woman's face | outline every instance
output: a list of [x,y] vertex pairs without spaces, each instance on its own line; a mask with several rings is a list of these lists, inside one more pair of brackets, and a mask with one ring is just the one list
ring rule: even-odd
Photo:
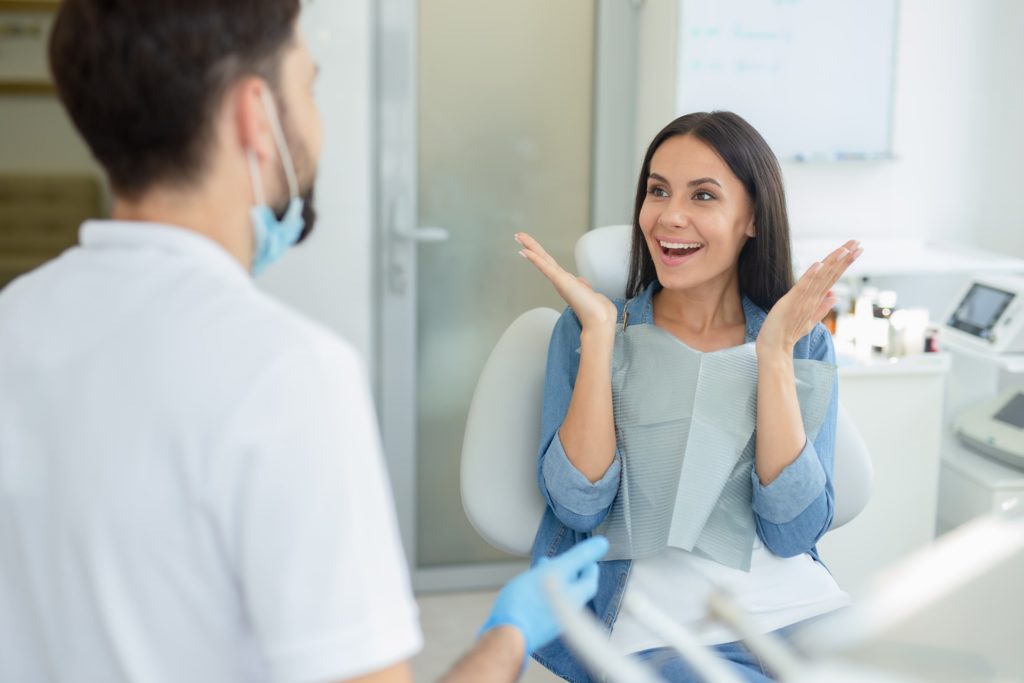
[[655,266],[659,282],[666,289],[690,289],[733,274],[736,270],[739,254],[747,239],[754,236],[753,206],[743,185],[712,147],[690,134],[666,139],[652,156],[647,183],[647,193],[639,215],[639,223]]

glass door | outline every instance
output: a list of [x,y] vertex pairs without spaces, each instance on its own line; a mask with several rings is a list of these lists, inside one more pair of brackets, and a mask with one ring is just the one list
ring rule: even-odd
[[501,333],[520,313],[537,306],[563,307],[550,285],[518,255],[513,233],[526,230],[535,236],[563,263],[571,266],[573,244],[591,225],[595,4],[592,0],[525,0],[487,4],[472,0],[381,0],[378,21],[379,138],[378,201],[380,224],[381,283],[379,396],[383,431],[407,553],[414,566],[414,580],[420,590],[495,584],[523,566],[484,543],[465,519],[459,492],[459,464],[465,420],[478,373]]

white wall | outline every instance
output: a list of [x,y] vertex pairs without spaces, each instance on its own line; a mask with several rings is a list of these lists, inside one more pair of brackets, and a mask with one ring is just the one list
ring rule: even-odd
[[372,300],[373,290],[373,141],[371,120],[372,104],[372,0],[309,3],[301,20],[310,47],[321,68],[316,94],[325,128],[325,140],[316,190],[317,228],[311,237],[258,279],[260,285],[289,304],[324,323],[355,345],[370,368],[374,360]]
[[979,215],[974,234],[977,245],[1024,258],[1024,219],[1021,215],[1022,183],[1024,179],[1024,3],[1019,0],[988,1],[980,4],[995,6],[987,15],[989,42],[987,48],[990,58],[982,97],[987,107],[980,132],[985,155],[978,200]]
[[893,130],[894,161],[784,165],[793,228],[796,236],[829,235],[844,239],[895,235],[925,238],[964,238],[964,233],[977,225],[977,205],[984,148],[980,134],[986,111],[992,104],[985,86],[985,75],[991,63],[989,25],[984,15],[998,0],[902,0],[898,28]]
[[[784,163],[791,221],[795,236],[833,236],[838,239],[897,236],[966,242],[1024,257],[1024,227],[1015,206],[1021,176],[1019,159],[1024,155],[1024,87],[1024,4],[1016,0],[900,0],[893,129],[894,162]],[[640,58],[637,106],[637,164],[652,135],[673,117],[674,59],[665,59],[665,40],[674,40],[673,0],[647,0],[643,12],[649,16],[641,21]]]
[[591,227],[627,222],[631,211],[636,180],[633,158],[636,145],[632,136],[622,132],[636,130],[636,112],[632,88],[638,72],[638,8],[631,3],[620,0],[598,0],[594,56],[593,155],[591,211]]
[[[678,0],[648,0],[640,7],[637,70],[635,86],[636,116],[634,179],[630,184],[629,191],[631,198],[636,192],[636,178],[647,147],[655,134],[674,118],[677,51]],[[630,222],[632,216],[626,216],[622,222]]]

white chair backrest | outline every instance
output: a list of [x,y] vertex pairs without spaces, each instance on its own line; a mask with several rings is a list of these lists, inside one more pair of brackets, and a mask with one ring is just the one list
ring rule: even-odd
[[[464,439],[461,467],[461,492],[465,511],[472,525],[488,543],[510,554],[528,555],[545,507],[536,479],[541,409],[548,343],[559,313],[547,308],[536,308],[519,316],[504,333],[485,364],[471,402]],[[834,478],[835,506],[832,530],[848,522],[862,510],[870,497],[873,473],[869,453],[855,425],[840,404],[838,411]],[[611,226],[587,232],[576,244],[577,271],[599,291],[614,299],[624,297],[630,241],[630,226]]]
[[835,453],[833,476],[834,500],[834,514],[830,529],[835,529],[847,523],[858,515],[868,503],[872,492],[874,471],[869,451],[857,427],[840,402],[837,413]]
[[500,339],[484,366],[470,405],[463,445],[460,477],[462,501],[468,519],[480,535],[494,547],[514,555],[528,555],[546,505],[539,491],[536,475],[540,430],[540,419],[548,342],[560,314],[553,309],[537,308],[523,314],[512,323]]

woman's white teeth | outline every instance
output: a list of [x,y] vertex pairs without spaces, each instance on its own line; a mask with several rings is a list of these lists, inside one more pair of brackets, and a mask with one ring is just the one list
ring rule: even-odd
[[660,246],[665,249],[696,249],[704,245],[698,243],[675,243],[659,240]]

